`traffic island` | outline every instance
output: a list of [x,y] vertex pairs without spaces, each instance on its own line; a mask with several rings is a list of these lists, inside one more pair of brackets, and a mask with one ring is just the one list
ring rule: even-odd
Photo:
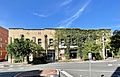
[[59,71],[55,69],[44,69],[42,70],[35,70],[23,72],[19,73],[13,77],[59,77]]

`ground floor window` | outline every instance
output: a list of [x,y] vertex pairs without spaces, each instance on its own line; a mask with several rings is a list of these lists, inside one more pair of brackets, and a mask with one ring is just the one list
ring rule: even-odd
[[55,51],[53,50],[49,50],[47,54],[47,60],[51,61],[55,61]]

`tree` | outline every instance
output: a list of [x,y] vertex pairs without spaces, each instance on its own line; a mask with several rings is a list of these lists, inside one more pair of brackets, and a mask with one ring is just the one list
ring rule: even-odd
[[42,47],[38,45],[34,42],[33,41],[28,39],[24,39],[22,36],[19,40],[18,38],[14,40],[14,42],[9,44],[7,47],[7,49],[8,53],[12,55],[13,56],[15,57],[13,58],[18,58],[18,59],[22,57],[24,61],[24,57],[27,57],[27,61],[29,62],[29,55],[35,53],[41,53],[39,52],[43,50],[43,48]]
[[114,56],[118,56],[117,55],[120,57],[119,53],[120,55],[120,31],[119,30],[115,30],[113,33],[113,37],[112,35],[110,44],[114,54]]

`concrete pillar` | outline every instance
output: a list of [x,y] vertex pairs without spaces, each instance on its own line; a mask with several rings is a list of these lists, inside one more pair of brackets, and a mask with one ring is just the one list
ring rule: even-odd
[[10,54],[8,54],[8,62],[11,63],[12,63],[12,58]]

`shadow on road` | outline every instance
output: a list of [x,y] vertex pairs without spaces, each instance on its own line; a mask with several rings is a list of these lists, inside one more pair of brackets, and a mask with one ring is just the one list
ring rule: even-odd
[[42,77],[44,76],[40,76],[40,75],[42,71],[43,70],[33,70],[31,71],[25,71],[13,72],[0,72],[0,77]]
[[114,73],[113,73],[111,77],[120,77],[120,67],[117,67],[117,68]]
[[14,77],[16,74],[21,73],[20,71],[18,72],[0,72],[0,77]]

